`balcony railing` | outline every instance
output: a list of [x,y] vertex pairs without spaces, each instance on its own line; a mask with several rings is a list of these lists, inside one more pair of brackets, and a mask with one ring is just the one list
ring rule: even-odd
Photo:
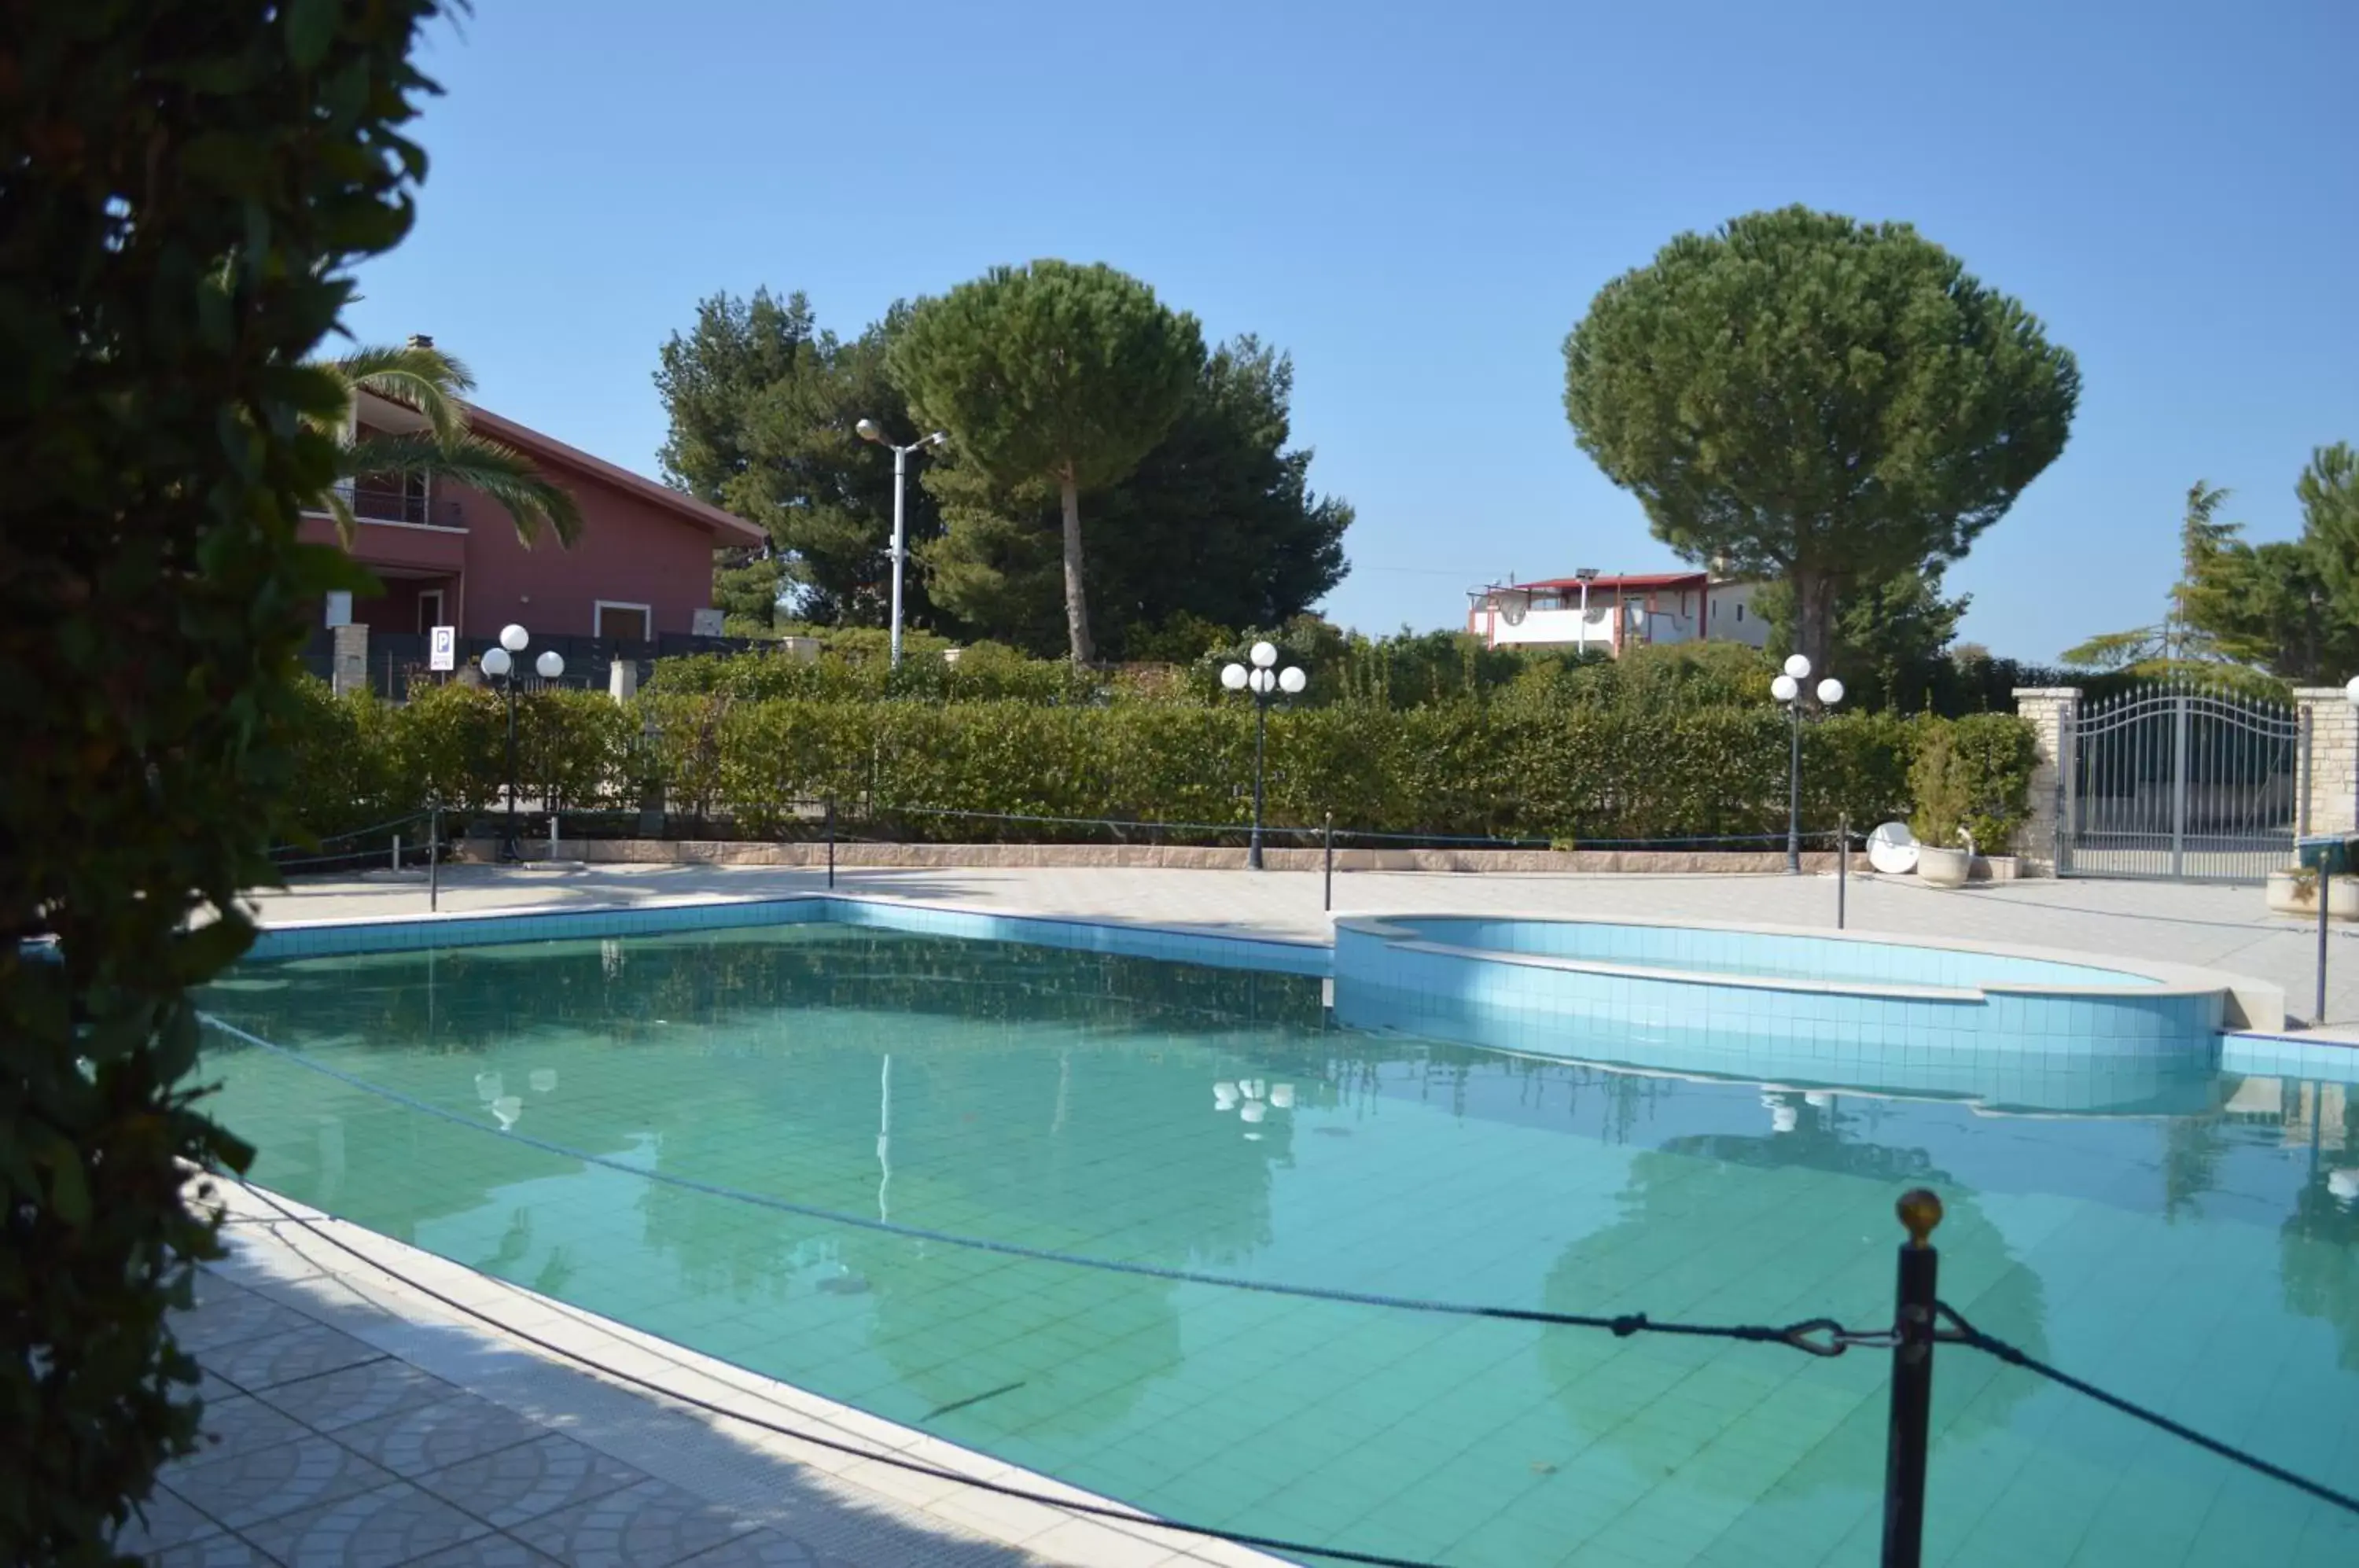
[[421,524],[428,522],[428,496],[423,483],[364,479],[340,481],[333,488],[350,507],[353,516],[363,521]]

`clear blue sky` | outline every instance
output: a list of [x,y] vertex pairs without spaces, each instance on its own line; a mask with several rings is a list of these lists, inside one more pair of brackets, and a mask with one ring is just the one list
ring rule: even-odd
[[1880,4],[1430,5],[1037,3],[803,6],[762,0],[480,0],[473,19],[435,30],[426,64],[449,90],[421,122],[433,164],[412,238],[365,271],[353,326],[371,340],[425,331],[475,366],[486,406],[650,474],[666,427],[650,378],[658,345],[712,290],[805,289],[828,324],[853,332],[897,298],[938,291],[995,264],[1053,256],[1127,268],[1220,336],[1253,330],[1295,355],[1297,438],[1316,447],[1313,483],[1355,503],[1351,575],[1325,608],[1363,629],[1457,623],[1476,581],[1668,565],[1639,512],[1575,448],[1561,413],[1561,339],[1598,287],[1681,230],[1789,201],[1916,223],[1989,283],[2021,297],[2080,357],[2085,394],[2069,450],[1951,576],[1975,597],[1965,635],[2017,656],[2046,659],[2086,633],[2152,619],[2169,580],[2180,495],[2196,477],[2229,486],[2256,539],[2295,532],[2292,483],[2313,444],[2359,437],[2359,4],[2020,1],[1931,8]]

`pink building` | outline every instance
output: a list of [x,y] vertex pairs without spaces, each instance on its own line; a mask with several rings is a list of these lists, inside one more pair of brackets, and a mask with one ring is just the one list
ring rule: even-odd
[[[525,624],[538,641],[583,638],[644,645],[666,637],[719,634],[719,615],[710,606],[716,549],[760,545],[766,536],[752,523],[479,408],[469,415],[473,432],[517,450],[575,497],[583,519],[579,539],[570,550],[545,533],[527,549],[504,509],[467,486],[422,481],[354,484],[348,495],[360,526],[353,552],[385,585],[381,595],[351,603],[350,622],[385,638],[419,637],[437,625],[455,626],[463,645],[489,639],[509,622]],[[419,415],[400,405],[364,393],[356,419],[364,429],[400,432],[423,427]],[[338,542],[333,521],[323,512],[304,521],[306,540]]]

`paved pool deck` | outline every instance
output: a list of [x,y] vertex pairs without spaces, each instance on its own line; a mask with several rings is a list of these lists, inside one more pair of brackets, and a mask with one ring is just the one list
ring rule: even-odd
[[[2222,969],[2282,986],[2288,1016],[2310,1040],[2359,1042],[2359,929],[2332,927],[2324,1027],[2315,1019],[2316,926],[2268,912],[2260,887],[2089,879],[2021,880],[1943,892],[1905,877],[1853,877],[1847,886],[1849,931],[1995,942],[2074,956],[2140,959]],[[838,893],[1017,914],[1047,915],[1321,942],[1332,937],[1318,873],[1286,871],[989,867],[840,870]],[[1629,916],[1833,928],[1837,892],[1832,876],[1450,874],[1364,872],[1336,876],[1333,911]],[[576,908],[660,898],[742,898],[825,889],[825,873],[796,867],[596,865],[574,869],[469,866],[445,868],[439,903],[444,911]],[[419,916],[428,908],[423,873],[384,874],[302,883],[256,898],[265,923]]]

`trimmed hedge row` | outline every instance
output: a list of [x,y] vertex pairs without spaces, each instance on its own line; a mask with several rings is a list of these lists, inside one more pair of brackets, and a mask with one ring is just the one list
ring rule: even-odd
[[[899,835],[943,840],[1103,837],[1097,831],[927,816],[929,810],[1201,823],[1236,823],[1249,816],[1254,719],[1245,707],[1153,704],[1073,707],[1012,702],[928,703],[647,693],[627,709],[596,694],[549,691],[518,702],[518,770],[531,794],[549,789],[563,811],[630,809],[658,789],[670,813],[707,822],[726,816],[745,836],[792,832],[796,806],[832,797],[846,820],[885,823]],[[1273,713],[1268,726],[1267,821],[1312,827],[1331,811],[1338,829],[1591,843],[1696,839],[1782,833],[1786,819],[1788,729],[1777,710],[1745,705],[1669,712],[1574,704],[1545,713],[1460,703],[1396,711],[1338,708]],[[304,820],[321,836],[418,809],[431,791],[460,811],[488,810],[505,776],[505,703],[494,691],[447,685],[401,708],[313,691],[302,738]],[[1843,813],[1859,829],[1909,814],[1908,772],[1919,735],[1947,726],[1970,779],[1976,842],[2005,845],[2023,814],[2034,753],[2030,728],[2011,714],[1950,720],[1847,713],[1810,724],[1803,737],[1804,825],[1823,832]]]

